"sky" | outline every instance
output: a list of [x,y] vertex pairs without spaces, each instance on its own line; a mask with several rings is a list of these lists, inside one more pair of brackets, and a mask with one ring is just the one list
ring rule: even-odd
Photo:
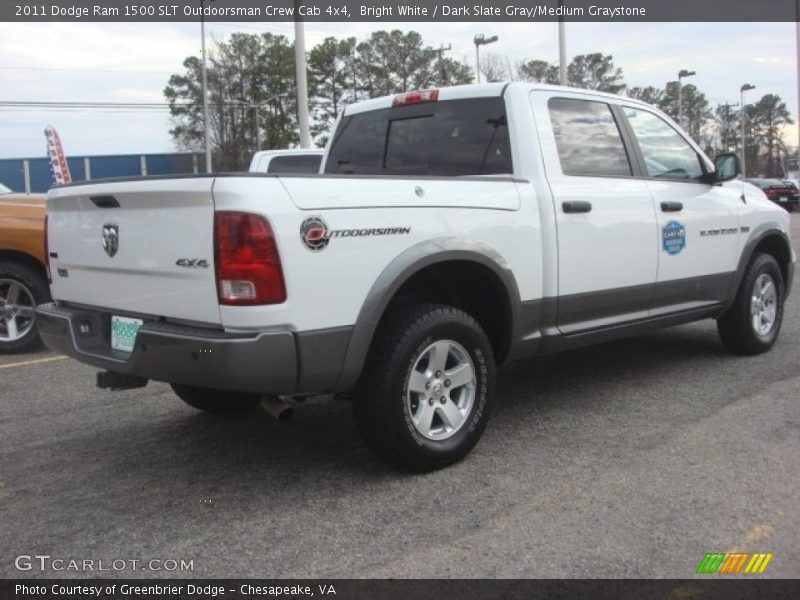
[[[194,23],[76,23],[2,24],[0,39],[0,100],[11,101],[164,102],[163,90],[171,73],[182,72],[181,64],[188,55],[200,55],[200,27]],[[796,30],[795,23],[568,23],[566,27],[567,56],[599,51],[613,56],[628,85],[664,87],[682,68],[698,72],[692,80],[713,104],[739,101],[739,87],[746,82],[758,86],[745,97],[749,103],[770,92],[782,96],[795,120],[798,112]],[[176,151],[169,134],[170,122],[168,112],[84,112],[0,108],[0,158],[37,157],[45,155],[44,127],[51,124],[59,131],[67,156]],[[558,62],[557,23],[345,23],[306,23],[307,50],[327,36],[367,38],[373,30],[388,29],[417,30],[430,46],[452,45],[448,55],[474,66],[474,34],[499,35],[499,41],[482,49],[482,56],[494,54],[513,63],[532,58]],[[248,33],[271,32],[293,37],[292,22],[207,23],[207,36],[222,39],[237,31]],[[797,145],[797,125],[786,129],[787,143]]]

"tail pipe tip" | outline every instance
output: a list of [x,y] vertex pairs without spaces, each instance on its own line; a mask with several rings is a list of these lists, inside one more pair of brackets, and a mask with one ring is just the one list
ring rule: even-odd
[[266,395],[262,395],[260,403],[263,410],[276,419],[276,420],[284,422],[292,418],[294,414],[294,408],[278,396]]

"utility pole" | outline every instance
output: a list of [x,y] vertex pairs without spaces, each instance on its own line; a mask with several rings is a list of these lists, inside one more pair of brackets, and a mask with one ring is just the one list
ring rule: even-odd
[[439,56],[440,85],[446,85],[446,75],[444,67],[443,52],[452,50],[452,45],[448,43],[447,47],[441,45],[438,50]]
[[300,143],[301,148],[311,148],[311,142],[309,124],[307,74],[305,46],[304,24],[299,15],[299,10],[300,0],[294,0],[296,19],[294,23],[295,31],[295,59],[297,94],[297,101],[298,119]]
[[270,102],[281,99],[288,96],[289,92],[283,92],[272,96],[260,103],[254,103],[247,105],[254,110],[254,119],[256,131],[255,139],[256,141],[256,152],[260,150],[260,123],[259,108],[268,106]]
[[682,78],[693,76],[697,73],[694,71],[689,71],[685,69],[681,69],[678,74],[678,110],[679,108],[678,125],[683,128],[683,121],[682,114],[683,116],[682,101]]
[[[205,0],[200,0],[201,12],[201,36],[202,72],[202,94],[205,159],[206,173],[212,173],[212,157],[210,141],[210,130],[208,108],[207,62],[206,55],[205,30],[203,9]],[[207,0],[212,3],[215,0]]]
[[739,107],[739,103],[732,103],[725,102],[719,104],[720,107],[724,107],[724,115],[720,126],[721,134],[720,145],[723,152],[727,151],[729,143],[728,134],[729,134],[728,127],[730,119],[730,114],[731,108]]
[[[563,14],[559,14],[558,31],[559,53],[559,84],[563,86],[567,86],[567,66],[565,32],[565,22]],[[564,9],[564,0],[559,0],[559,7],[561,13]]]
[[479,49],[481,45],[487,45],[498,41],[498,36],[496,35],[489,38],[486,38],[484,34],[476,34],[473,41],[475,45],[476,49],[476,82],[480,83],[481,79],[480,66],[480,58]]
[[746,149],[745,130],[746,110],[746,106],[744,102],[744,93],[755,88],[756,86],[746,83],[740,87],[740,102],[741,110],[740,114],[741,134],[741,138],[742,154],[741,158],[742,174],[743,178],[746,177]]

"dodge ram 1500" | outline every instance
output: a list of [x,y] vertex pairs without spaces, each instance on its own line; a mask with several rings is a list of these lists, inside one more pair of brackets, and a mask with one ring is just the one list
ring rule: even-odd
[[103,370],[98,384],[115,389],[143,385],[150,379],[170,383],[178,396],[196,408],[212,412],[244,411],[265,398],[331,393],[352,398],[357,422],[370,447],[395,466],[415,470],[435,469],[457,461],[473,449],[487,423],[493,402],[496,365],[702,319],[716,319],[722,342],[735,353],[754,354],[770,350],[778,335],[795,265],[787,213],[762,197],[743,194],[736,155],[722,154],[713,163],[675,123],[655,108],[633,99],[584,90],[516,82],[417,91],[346,106],[316,176],[222,175],[138,179],[57,187],[48,196],[50,262],[54,303],[39,306],[38,328],[47,345]]

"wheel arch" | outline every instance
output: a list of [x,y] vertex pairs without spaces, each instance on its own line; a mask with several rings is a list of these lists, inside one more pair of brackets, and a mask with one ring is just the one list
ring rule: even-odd
[[786,295],[787,297],[792,287],[794,271],[794,255],[788,235],[775,223],[764,223],[753,230],[742,251],[734,278],[728,295],[729,299],[725,306],[725,311],[733,304],[739,287],[749,265],[754,255],[761,252],[769,254],[775,258],[779,265],[783,275]]
[[27,253],[15,250],[3,249],[0,248],[0,262],[14,262],[22,264],[41,273],[46,278],[46,267],[35,257]]
[[[403,295],[422,281],[433,281],[434,274],[467,272],[479,275],[488,286],[480,289],[483,294],[502,292],[501,302],[497,305],[498,323],[490,324],[487,333],[495,351],[497,362],[501,363],[508,354],[518,326],[520,297],[515,277],[505,259],[494,249],[486,245],[462,238],[441,238],[420,243],[406,250],[392,261],[376,280],[366,297],[353,329],[336,386],[336,391],[350,391],[357,382],[367,358],[375,333],[394,302],[403,300]],[[487,326],[486,315],[473,315],[486,330]]]

